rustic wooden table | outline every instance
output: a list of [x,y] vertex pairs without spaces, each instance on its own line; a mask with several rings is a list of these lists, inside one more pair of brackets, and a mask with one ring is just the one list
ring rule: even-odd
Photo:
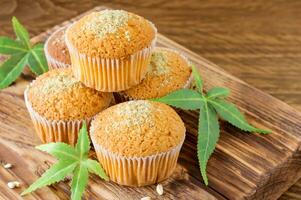
[[[17,16],[28,29],[33,36],[59,23],[96,6],[101,5],[125,9],[144,16],[156,24],[161,33],[165,35],[215,63],[227,71],[260,89],[286,102],[301,111],[301,30],[299,26],[301,22],[301,1],[248,1],[219,0],[201,1],[196,0],[182,1],[162,1],[158,0],[146,1],[101,1],[87,0],[79,1],[49,0],[0,0],[0,35],[12,36],[13,32],[10,24],[11,16]],[[280,199],[301,199],[301,180],[284,194]]]

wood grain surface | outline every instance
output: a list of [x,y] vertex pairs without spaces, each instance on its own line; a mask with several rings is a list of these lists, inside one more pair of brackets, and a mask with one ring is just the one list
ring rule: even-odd
[[[98,2],[90,0],[85,0],[80,3],[69,1],[55,1],[45,0],[35,1],[25,0],[21,2],[0,0],[0,35],[12,35],[10,20],[12,15],[16,15],[29,29],[33,36],[96,5],[108,5],[115,8],[121,8],[138,13],[155,22],[160,32],[217,64],[234,75],[255,86],[283,100],[301,110],[300,78],[301,72],[301,46],[300,29],[298,25],[301,21],[301,1],[227,1],[223,0],[219,1],[155,1],[128,2],[120,1]],[[299,182],[280,198],[282,199],[301,199]],[[14,97],[19,89],[12,87],[8,93]],[[22,84],[23,80],[19,80],[18,85]],[[0,117],[8,118],[8,114]]]

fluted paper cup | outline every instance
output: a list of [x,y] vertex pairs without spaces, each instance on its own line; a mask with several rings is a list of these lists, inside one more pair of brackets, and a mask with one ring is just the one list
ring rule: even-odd
[[[147,68],[148,63],[150,62],[151,54],[156,43],[156,36],[152,41],[149,47],[143,49],[133,54],[126,58],[114,58],[92,57],[85,54],[80,53],[71,43],[68,39],[67,34],[65,34],[65,41],[69,50],[71,58],[73,72],[75,77],[82,82],[87,86],[103,92],[115,92],[125,90],[135,85],[139,84],[146,74]],[[155,31],[155,35],[157,31],[154,25],[152,25]],[[70,27],[69,27],[66,32],[67,33]]]
[[[59,61],[53,58],[48,51],[48,47],[50,39],[50,38],[49,36],[45,43],[44,51],[45,55],[48,65],[51,68],[49,69],[65,68],[71,67],[71,64],[67,64]],[[63,27],[59,29],[54,32],[53,34],[55,34],[63,29],[67,28],[65,27]]]
[[162,181],[168,178],[173,172],[176,166],[181,147],[183,143],[185,138],[185,134],[180,144],[166,152],[159,153],[154,155],[141,157],[128,157],[119,155],[111,152],[107,150],[97,143],[93,135],[93,130],[90,129],[91,138],[99,161],[106,172],[112,181],[117,183],[121,185],[132,186],[142,186],[154,184]]
[[29,113],[34,125],[35,130],[38,136],[43,143],[58,142],[63,142],[68,144],[75,145],[77,141],[79,131],[81,128],[84,122],[86,122],[88,128],[91,121],[91,118],[84,119],[80,120],[50,120],[43,117],[36,112],[33,108],[31,104],[28,99],[27,92],[28,94],[28,86],[24,93],[25,103]]

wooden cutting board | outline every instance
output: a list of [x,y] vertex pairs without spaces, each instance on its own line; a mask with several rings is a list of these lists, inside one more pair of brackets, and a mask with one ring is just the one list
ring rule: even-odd
[[[86,199],[139,199],[145,196],[149,196],[156,199],[276,199],[301,177],[301,156],[300,152],[301,134],[301,114],[286,104],[232,76],[214,64],[178,44],[159,34],[158,39],[158,45],[177,49],[187,56],[191,61],[197,65],[204,80],[205,90],[217,86],[230,88],[232,92],[229,100],[236,104],[244,112],[249,122],[256,126],[273,130],[272,134],[266,136],[245,133],[224,122],[221,122],[221,136],[215,151],[208,164],[209,187],[205,187],[202,182],[197,163],[196,152],[197,123],[198,113],[182,111],[180,114],[186,125],[187,135],[175,173],[166,181],[162,183],[165,191],[164,195],[159,197],[156,193],[155,186],[136,188],[120,186],[112,182],[104,182],[92,174],[85,195]],[[0,91],[0,159],[2,163],[8,162],[14,165],[13,169],[7,170],[0,166],[0,199],[23,199],[18,194],[34,181],[56,160],[52,157],[33,148],[41,143],[34,132],[33,126],[24,104],[23,93],[26,86],[32,79],[32,75],[23,75],[14,85],[9,88]],[[70,191],[69,181],[67,180],[50,187],[46,187],[23,198],[25,199],[69,199]],[[62,26],[67,25],[79,17],[63,23],[46,32],[34,37],[33,41],[45,41],[51,32]],[[13,190],[7,188],[6,183],[12,180],[17,180],[21,182],[21,187]],[[103,7],[98,7],[88,12],[104,9]]]

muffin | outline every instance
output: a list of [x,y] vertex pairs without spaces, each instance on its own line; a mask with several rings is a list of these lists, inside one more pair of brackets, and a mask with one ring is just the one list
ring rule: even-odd
[[157,46],[152,54],[147,73],[145,79],[143,79],[141,83],[127,90],[114,94],[117,102],[121,102],[129,100],[141,100],[145,99],[158,98],[166,95],[171,92],[181,89],[189,87],[191,83],[192,79],[192,70],[189,61],[185,57],[174,50],[166,48],[158,48]]
[[121,10],[102,10],[104,11],[94,12],[84,17],[69,27],[66,32],[65,36],[65,40],[70,53],[73,72],[75,77],[86,85],[100,91],[107,92],[120,91],[125,90],[139,83],[144,78],[151,55],[152,50],[155,45],[157,32],[155,26],[149,21],[135,14]]
[[181,147],[185,138],[185,126],[178,114],[170,107],[161,103],[144,100],[131,101],[115,105],[105,110],[96,116],[91,123],[90,134],[98,158],[100,162],[112,181],[116,182],[122,185],[135,186],[142,186],[156,183],[162,181],[170,176],[175,168]]
[[63,142],[74,145],[76,143],[79,130],[81,127],[83,122],[85,122],[89,125],[91,118],[104,109],[107,108],[112,99],[112,93],[103,93],[87,87],[73,77],[71,69],[67,68],[68,69],[54,69],[40,76],[29,85],[25,91],[24,94],[26,106],[32,119],[36,132],[43,143],[56,142]]
[[62,68],[66,68],[71,66],[71,61],[68,49],[65,43],[64,37],[65,33],[66,27],[62,27],[53,33],[47,40],[45,44],[45,49],[44,47],[45,54],[48,64],[51,69]]

